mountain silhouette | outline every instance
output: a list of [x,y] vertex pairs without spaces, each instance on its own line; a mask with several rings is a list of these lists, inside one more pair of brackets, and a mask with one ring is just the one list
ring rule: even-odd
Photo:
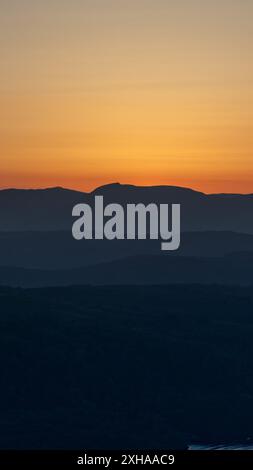
[[56,230],[71,230],[73,205],[80,203],[87,203],[93,206],[95,195],[103,195],[105,204],[112,203],[119,203],[124,206],[128,203],[142,203],[147,204],[153,202],[157,204],[165,203],[169,204],[176,203],[181,203],[181,211],[182,231],[208,231],[212,230],[240,232],[253,234],[253,195],[227,194],[215,194],[209,195],[189,189],[171,186],[161,186],[141,187],[129,185],[122,185],[118,183],[102,186],[89,193],[70,190],[58,187],[54,188],[33,190],[13,189],[0,190],[0,218],[1,222],[0,231],[24,231],[37,230],[41,231]]
[[[100,187],[89,193],[74,191],[58,187],[46,189],[30,190],[9,189],[0,191],[0,284],[5,285],[26,287],[83,284],[142,284],[191,283],[246,284],[252,282],[253,230],[253,195],[227,194],[208,195],[191,189],[169,186],[141,187],[116,183]],[[96,195],[103,195],[105,205],[109,203],[119,203],[124,207],[129,203],[181,204],[181,244],[178,251],[161,254],[160,242],[156,240],[86,240],[76,241],[72,236],[72,208],[79,203],[87,203],[93,207]]]

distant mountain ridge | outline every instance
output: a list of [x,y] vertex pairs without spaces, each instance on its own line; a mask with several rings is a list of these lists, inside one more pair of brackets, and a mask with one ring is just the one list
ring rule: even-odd
[[169,204],[176,203],[181,203],[181,222],[183,231],[230,231],[253,234],[253,194],[206,194],[191,189],[172,186],[142,186],[124,185],[117,183],[102,186],[89,193],[59,187],[43,189],[6,189],[0,190],[0,232],[7,231],[37,231],[70,230],[73,222],[72,209],[75,204],[82,203],[87,203],[93,206],[95,195],[103,195],[105,204],[113,202],[122,204],[124,206],[128,203],[140,203],[147,204],[153,202],[157,204],[165,203]]
[[237,253],[220,257],[207,258],[185,257],[169,257],[169,255],[139,255],[84,267],[72,269],[49,270],[27,269],[16,267],[0,267],[0,286],[25,287],[65,286],[78,285],[144,285],[175,284],[253,285],[253,253]]

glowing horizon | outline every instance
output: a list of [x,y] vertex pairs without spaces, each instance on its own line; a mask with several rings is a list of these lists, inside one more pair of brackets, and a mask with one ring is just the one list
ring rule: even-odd
[[0,187],[0,191],[5,190],[19,190],[48,190],[52,189],[59,188],[66,190],[75,191],[86,193],[91,193],[95,190],[99,188],[104,186],[118,184],[122,186],[129,186],[145,188],[156,187],[178,187],[184,189],[188,189],[208,195],[215,194],[222,194],[249,195],[253,195],[252,191],[247,192],[229,191],[212,191],[204,190],[199,187],[195,186],[190,186],[186,184],[179,184],[167,183],[163,182],[158,184],[152,182],[144,184],[145,183],[138,184],[131,182],[127,182],[112,181],[108,180],[107,182],[101,182],[94,186],[84,185],[68,186],[64,185],[54,184],[47,186],[38,186],[34,185],[20,186],[19,185],[15,186],[10,185]]

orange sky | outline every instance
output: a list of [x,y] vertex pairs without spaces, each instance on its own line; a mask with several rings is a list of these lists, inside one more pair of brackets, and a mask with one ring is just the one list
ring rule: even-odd
[[253,33],[252,29],[253,5],[251,0],[240,2],[236,0],[180,0],[176,1],[158,0],[78,0],[12,1],[3,3],[0,19],[0,187],[33,187],[62,186],[88,190],[102,184],[115,181],[138,184],[172,184],[192,187],[207,192],[253,192],[253,120],[252,55]]

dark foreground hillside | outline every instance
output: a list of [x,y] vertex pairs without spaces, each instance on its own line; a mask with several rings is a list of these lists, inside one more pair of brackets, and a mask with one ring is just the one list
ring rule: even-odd
[[25,290],[0,288],[0,346],[1,368],[0,407],[0,448],[183,448],[192,441],[215,442],[243,441],[253,435],[253,291],[248,287],[182,286],[127,287],[78,287]]

